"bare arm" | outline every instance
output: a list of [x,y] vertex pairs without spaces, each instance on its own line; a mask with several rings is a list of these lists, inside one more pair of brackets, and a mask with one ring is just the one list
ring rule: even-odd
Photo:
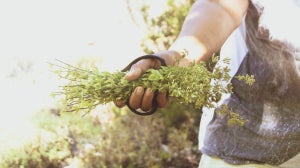
[[179,52],[185,49],[189,52],[189,57],[182,60],[180,65],[184,65],[192,61],[198,62],[202,61],[206,61],[213,53],[217,52],[231,33],[236,28],[240,25],[241,21],[247,10],[248,6],[248,0],[198,0],[192,7],[190,12],[186,18],[181,31],[177,39],[168,51],[161,52],[160,55],[167,60],[168,65],[174,65],[175,60],[180,56]]

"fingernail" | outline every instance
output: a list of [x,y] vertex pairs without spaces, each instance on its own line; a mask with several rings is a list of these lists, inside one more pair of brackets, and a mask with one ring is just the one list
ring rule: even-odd
[[146,90],[148,94],[151,94],[152,93],[152,89],[150,88],[149,88]]
[[131,76],[133,73],[133,71],[131,70],[127,72],[126,75],[127,76]]
[[130,80],[132,80],[133,72],[130,71],[126,73],[125,78],[125,79]]
[[128,71],[125,77],[126,79],[131,81],[132,80],[136,79],[138,77],[137,72],[138,74],[138,70],[134,69],[130,69],[132,70]]
[[145,90],[141,87],[138,87],[136,91],[137,94],[142,94],[144,91]]

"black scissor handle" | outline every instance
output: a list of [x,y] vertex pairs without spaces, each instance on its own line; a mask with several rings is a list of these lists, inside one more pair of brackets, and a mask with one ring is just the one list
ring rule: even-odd
[[[151,109],[147,111],[139,110],[132,108],[129,103],[129,99],[126,103],[126,104],[131,111],[136,114],[144,116],[149,115],[151,115],[156,112],[156,111],[158,107],[158,103],[157,105],[156,98],[158,93],[157,90],[154,94],[153,102],[152,103],[152,107]],[[122,70],[124,72],[130,70],[131,66],[139,61],[143,59],[156,59],[160,61],[161,65],[162,66],[166,66],[166,63],[164,59],[156,55],[152,54],[147,54],[149,55],[144,55],[139,57],[134,60]]]
[[131,66],[139,61],[143,59],[156,59],[160,61],[161,62],[161,66],[166,66],[166,63],[164,59],[156,55],[152,54],[147,54],[149,55],[144,55],[137,58],[127,65],[122,71],[123,72],[130,70]]

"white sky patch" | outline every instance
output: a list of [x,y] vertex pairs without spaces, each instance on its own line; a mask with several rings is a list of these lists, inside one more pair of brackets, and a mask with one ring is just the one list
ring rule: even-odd
[[[135,56],[126,56],[130,53],[136,54],[140,51],[138,41],[141,35],[135,27],[130,22],[125,6],[125,2],[121,0],[103,1],[98,1],[94,0],[88,1],[73,1],[69,0],[63,1],[58,0],[46,1],[31,0],[23,1],[13,1],[0,1],[0,18],[1,22],[0,37],[0,47],[1,45],[0,55],[1,59],[15,59],[24,58],[36,61],[52,60],[54,58],[70,61],[85,56],[95,56],[102,57],[110,61],[110,65],[116,65]],[[1,65],[6,63],[2,61]]]
[[[292,42],[294,44],[299,44],[300,46],[300,35],[299,31],[300,29],[300,25],[296,23],[298,19],[299,21],[300,11],[300,6],[296,6],[295,3],[299,5],[300,1],[298,0],[287,0],[283,1],[279,0],[259,0],[259,3],[267,5],[264,9],[264,14],[260,19],[260,26],[268,28],[270,28],[270,34],[273,39],[283,40],[287,40]],[[288,27],[285,25],[294,25]]]
[[94,0],[53,0],[49,1],[31,0],[11,0],[9,1],[0,1],[0,19],[1,23],[0,34],[0,98],[1,105],[0,118],[0,135],[3,130],[24,130],[26,126],[31,127],[28,123],[29,116],[40,109],[46,107],[50,107],[55,104],[54,100],[48,95],[58,87],[57,79],[51,74],[48,62],[52,62],[58,59],[71,64],[82,58],[89,57],[101,58],[103,61],[99,70],[106,70],[113,71],[122,68],[135,58],[143,54],[140,47],[140,41],[143,32],[132,23],[125,5],[125,1],[121,0],[102,1]]

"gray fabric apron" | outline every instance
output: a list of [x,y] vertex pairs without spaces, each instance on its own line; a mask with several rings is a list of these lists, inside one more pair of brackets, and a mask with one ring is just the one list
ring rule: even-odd
[[[249,51],[238,70],[237,75],[243,75],[247,74],[254,75],[256,81],[253,86],[249,86],[243,82],[233,79],[232,81],[234,92],[225,102],[228,107],[248,121],[242,126],[228,126],[227,117],[216,113],[207,128],[203,147],[200,152],[209,155],[219,157],[232,164],[262,163],[266,163],[274,165],[278,165],[288,160],[300,152],[300,55],[297,46],[285,40],[272,39],[269,29],[259,26],[259,20],[265,9],[251,3],[248,10],[245,20],[246,24],[246,41]],[[281,25],[284,26],[293,26],[291,25]]]

